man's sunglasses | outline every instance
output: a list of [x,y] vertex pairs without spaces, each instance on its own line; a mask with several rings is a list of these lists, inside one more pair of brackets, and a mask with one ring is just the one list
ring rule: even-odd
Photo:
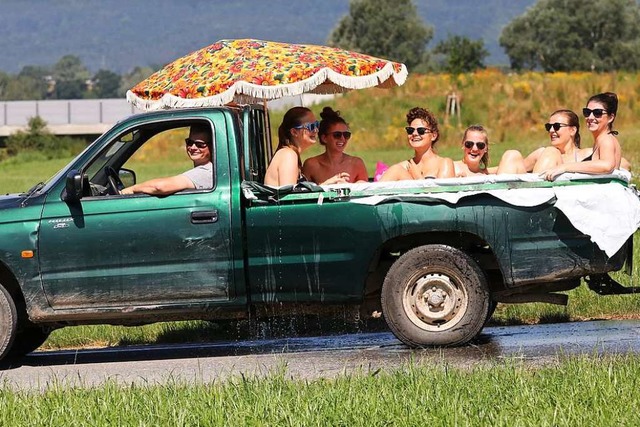
[[605,114],[608,112],[604,109],[599,109],[601,108],[595,109],[583,108],[582,112],[583,112],[583,117],[588,118],[592,113],[595,118],[600,118]]
[[351,136],[352,135],[350,131],[335,131],[328,134],[332,135],[335,139],[341,139],[339,138],[344,137],[345,140],[349,140]]
[[316,132],[319,128],[319,121],[314,121],[316,122],[311,122],[302,124],[298,126],[295,126],[294,129],[306,129],[310,132]]
[[567,127],[571,125],[557,122],[554,123],[546,123],[544,126],[547,132],[549,132],[551,129],[552,128],[557,132],[562,127]]
[[428,128],[424,127],[420,127],[416,128],[408,126],[409,127],[405,127],[405,129],[408,135],[411,135],[415,132],[413,131],[417,131],[418,135],[424,135],[425,133],[429,133],[432,131]]
[[475,144],[479,150],[483,150],[488,145],[484,142],[477,142],[468,140],[464,142],[464,144],[465,148],[470,149],[472,149]]
[[199,140],[194,140],[190,138],[186,138],[185,141],[186,148],[187,147],[194,145],[198,148],[201,149],[202,149],[208,146],[208,145],[205,141]]

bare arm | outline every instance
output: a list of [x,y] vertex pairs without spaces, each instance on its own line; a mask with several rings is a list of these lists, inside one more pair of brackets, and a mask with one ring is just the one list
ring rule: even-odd
[[448,158],[444,157],[440,169],[438,172],[438,178],[448,178],[455,177],[455,169],[453,161],[451,158]]
[[152,195],[168,195],[186,189],[194,189],[195,187],[194,183],[187,177],[183,175],[177,175],[177,176],[162,178],[158,178],[147,181],[125,188],[121,192],[121,194],[133,194],[142,193]]
[[298,182],[299,175],[298,158],[296,152],[291,149],[279,149],[272,159],[271,163],[268,168],[265,178],[265,184],[268,185],[275,186],[292,185]]
[[355,161],[356,163],[355,168],[356,172],[354,176],[352,177],[351,181],[353,182],[357,182],[361,181],[368,182],[369,177],[368,174],[366,167],[363,160],[360,158],[356,158]]
[[559,175],[566,172],[571,172],[593,174],[609,174],[619,166],[619,145],[615,139],[607,139],[599,142],[599,154],[598,158],[589,161],[566,163],[545,172],[543,176],[548,180],[552,180]]

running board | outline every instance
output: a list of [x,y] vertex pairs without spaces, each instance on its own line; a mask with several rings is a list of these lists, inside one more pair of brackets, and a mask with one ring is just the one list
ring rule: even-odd
[[606,295],[629,294],[640,293],[640,287],[635,286],[633,287],[626,287],[622,285],[607,274],[597,274],[585,277],[584,279],[590,289],[600,295]]

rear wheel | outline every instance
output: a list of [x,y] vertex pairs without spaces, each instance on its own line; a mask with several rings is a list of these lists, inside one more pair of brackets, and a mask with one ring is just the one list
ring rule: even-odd
[[386,276],[382,289],[381,301],[385,320],[394,334],[406,344],[415,347],[460,345],[466,343],[478,335],[488,318],[490,306],[490,295],[485,276],[475,261],[463,252],[445,245],[426,245],[411,250],[400,257],[393,265]]
[[15,304],[10,294],[4,287],[0,285],[0,360],[6,356],[10,352],[16,335],[17,325],[17,312]]
[[33,325],[26,328],[16,333],[16,335],[12,346],[8,354],[8,357],[21,357],[37,349],[46,341],[49,336],[51,331],[49,328],[45,328]]

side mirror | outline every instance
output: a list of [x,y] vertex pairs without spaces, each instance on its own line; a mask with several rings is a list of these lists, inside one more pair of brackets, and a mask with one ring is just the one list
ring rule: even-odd
[[66,177],[65,188],[62,195],[62,199],[66,202],[74,202],[78,201],[82,198],[83,194],[83,179],[82,175],[80,171],[74,169],[74,170],[69,171]]
[[121,168],[118,172],[118,174],[122,183],[124,187],[128,187],[132,186],[136,184],[136,175],[134,171],[129,169]]

